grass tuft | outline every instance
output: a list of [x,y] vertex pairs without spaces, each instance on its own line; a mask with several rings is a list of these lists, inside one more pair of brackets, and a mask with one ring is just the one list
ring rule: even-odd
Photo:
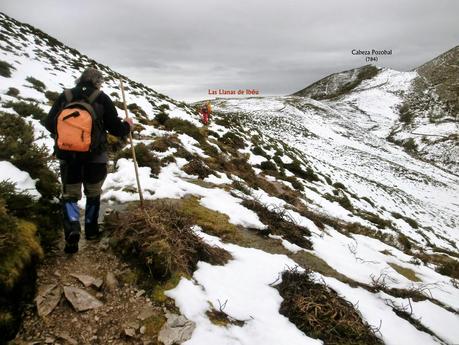
[[414,282],[418,282],[422,281],[421,279],[417,277],[414,271],[408,268],[400,266],[394,263],[388,263],[388,265],[392,267],[398,273],[402,275],[406,278]]

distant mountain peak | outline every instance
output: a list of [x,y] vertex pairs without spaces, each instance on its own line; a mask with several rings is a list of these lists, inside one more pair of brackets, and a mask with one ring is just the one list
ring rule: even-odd
[[332,74],[293,94],[295,96],[299,96],[306,97],[318,100],[335,98],[336,97],[347,93],[356,88],[364,80],[371,79],[379,73],[380,69],[373,65],[366,65],[361,67]]

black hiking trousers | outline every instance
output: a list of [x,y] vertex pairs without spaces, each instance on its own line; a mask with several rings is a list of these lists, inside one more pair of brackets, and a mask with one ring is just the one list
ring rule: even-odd
[[91,162],[83,159],[76,159],[72,160],[60,160],[60,168],[62,184],[62,205],[65,237],[66,241],[70,238],[80,238],[75,234],[80,232],[80,211],[77,203],[82,197],[81,189],[83,184],[84,192],[86,197],[85,220],[85,233],[87,238],[94,236],[98,234],[98,220],[100,205],[100,200],[101,188],[107,175],[107,164]]

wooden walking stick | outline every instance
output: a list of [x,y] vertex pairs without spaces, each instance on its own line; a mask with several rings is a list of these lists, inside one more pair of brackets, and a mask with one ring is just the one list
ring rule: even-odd
[[[133,143],[132,133],[130,130],[129,135],[129,140],[131,148],[134,165],[137,184],[137,187],[140,200],[140,205],[143,210],[144,208],[144,202],[143,195],[141,187],[140,182],[138,171],[138,167],[136,157],[135,151]],[[120,84],[123,102],[124,106],[125,114],[125,118],[127,119],[129,118],[128,113],[125,97],[125,95],[123,83],[122,79],[120,77]]]

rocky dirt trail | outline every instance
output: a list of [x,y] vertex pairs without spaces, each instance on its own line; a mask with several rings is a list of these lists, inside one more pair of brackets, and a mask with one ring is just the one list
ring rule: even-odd
[[45,258],[38,268],[37,293],[35,304],[27,307],[21,329],[12,344],[156,344],[157,340],[150,328],[155,319],[164,314],[160,307],[156,307],[144,291],[131,282],[136,273],[113,253],[109,245],[110,239],[106,233],[99,241],[86,241],[83,235],[80,241],[80,251],[72,256],[63,252],[64,241],[62,237],[60,245]]

